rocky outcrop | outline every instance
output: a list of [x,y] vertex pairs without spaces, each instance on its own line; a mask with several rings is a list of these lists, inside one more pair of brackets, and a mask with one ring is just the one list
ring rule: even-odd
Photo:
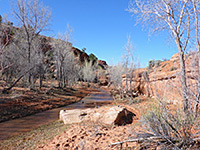
[[128,110],[124,107],[118,106],[111,106],[113,107],[106,106],[108,107],[103,107],[92,109],[87,109],[83,110],[79,109],[73,110],[61,110],[60,113],[60,120],[61,120],[66,124],[80,123],[84,121],[90,121],[107,125],[112,125],[112,124],[121,126],[122,125],[131,124],[133,120],[133,117],[136,116],[134,113]]
[[[142,95],[145,95],[153,97],[162,97],[162,99],[165,99],[170,101],[171,102],[178,102],[182,99],[181,92],[180,71],[180,67],[179,58],[178,54],[174,54],[170,60],[161,62],[158,66],[156,66],[150,70],[149,71],[146,67],[145,69],[140,69],[136,70],[133,74],[133,79],[131,83],[130,82],[130,78],[125,76],[126,75],[122,76],[122,81],[124,88],[126,85],[126,79],[128,82],[128,88],[132,87],[133,92],[137,92]],[[193,88],[194,89],[196,87],[191,87],[195,85],[196,79],[195,81],[195,76],[197,76],[197,72],[195,60],[196,60],[195,54],[189,54],[185,56],[186,62],[186,73],[188,81],[188,86]]]
[[78,49],[79,48],[72,47],[72,51],[73,51],[75,57],[79,59],[81,63],[84,63],[85,61],[89,61],[89,57],[88,54]]
[[98,60],[98,64],[101,68],[105,70],[106,68],[107,70],[108,66],[106,62],[107,61],[102,60]]

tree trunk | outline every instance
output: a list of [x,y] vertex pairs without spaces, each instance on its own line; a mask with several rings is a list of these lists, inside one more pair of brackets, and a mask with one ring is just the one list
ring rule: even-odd
[[128,79],[127,71],[126,74],[126,95],[128,92],[128,82],[127,77]]
[[35,67],[32,67],[26,71],[15,81],[14,81],[10,87],[6,88],[2,91],[2,93],[6,93],[14,87],[26,74],[30,72],[30,70],[31,70]]
[[198,64],[197,68],[198,74],[197,78],[198,78],[197,88],[196,103],[194,107],[195,116],[197,117],[198,109],[199,105],[200,91],[200,48],[199,33],[199,21],[198,14],[196,6],[196,2],[195,0],[191,1],[193,2],[193,7],[195,15],[195,29],[197,48]]
[[186,72],[185,61],[184,57],[184,53],[181,49],[180,51],[181,47],[179,47],[179,51],[180,67],[181,82],[182,92],[183,104],[183,108],[184,112],[187,112],[188,110],[188,106],[189,106],[188,102],[187,91],[187,85]]
[[197,53],[198,57],[198,69],[197,67],[198,73],[198,83],[197,92],[196,99],[196,103],[194,107],[195,116],[197,117],[199,105],[200,91],[200,45],[198,42],[198,53],[197,51],[198,55]]
[[39,87],[41,90],[42,85],[43,86],[42,82],[43,78],[41,74],[39,76]]
[[187,115],[189,103],[188,102],[188,98],[187,94],[188,96],[187,85],[186,69],[185,63],[184,52],[184,51],[182,47],[179,35],[179,33],[174,31],[173,33],[174,33],[176,45],[177,45],[179,54],[180,65],[180,69],[181,83],[182,92],[183,106],[183,110],[186,114]]
[[[28,64],[31,65],[31,44],[29,35],[28,31],[26,31],[27,35],[28,47]],[[30,86],[32,84],[31,81],[31,73],[29,73],[28,75],[28,79]]]

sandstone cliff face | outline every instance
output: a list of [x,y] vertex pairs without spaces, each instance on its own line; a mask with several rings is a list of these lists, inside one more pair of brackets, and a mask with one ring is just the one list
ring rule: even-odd
[[[159,65],[154,67],[149,70],[147,68],[143,69],[139,69],[134,72],[133,76],[133,80],[130,84],[130,78],[127,78],[128,83],[128,87],[133,89],[134,92],[138,92],[140,94],[153,97],[162,97],[162,99],[165,99],[170,102],[177,103],[182,99],[181,92],[180,76],[179,71],[180,73],[180,67],[179,58],[178,54],[176,54],[172,56],[170,60],[161,62],[160,61]],[[195,92],[195,88],[197,72],[196,66],[198,65],[194,62],[197,62],[195,54],[194,53],[189,55],[189,54],[185,56],[186,62],[186,71],[188,82],[188,86]],[[123,86],[125,87],[126,83],[126,79],[124,75],[123,77]]]

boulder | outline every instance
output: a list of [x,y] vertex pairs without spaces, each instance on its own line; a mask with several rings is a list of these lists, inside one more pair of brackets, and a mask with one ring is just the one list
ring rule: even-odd
[[117,125],[121,126],[122,125],[131,124],[133,120],[133,117],[136,116],[134,113],[128,110],[124,107],[118,106],[107,106],[105,107],[84,109],[84,110],[79,109],[71,110],[61,110],[60,113],[60,120],[61,120],[65,123],[63,124],[68,124],[79,123],[83,121],[91,121],[96,122],[107,125]]
[[60,119],[61,120],[65,123],[63,124],[67,124],[80,123],[82,121],[80,117],[82,112],[80,111],[82,110],[61,110],[60,113],[59,117]]

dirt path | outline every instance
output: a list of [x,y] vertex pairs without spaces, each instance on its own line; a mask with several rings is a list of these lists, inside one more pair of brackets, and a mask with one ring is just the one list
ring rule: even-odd
[[104,91],[101,91],[97,92],[93,93],[95,94],[91,94],[83,99],[77,103],[76,103],[63,107],[50,110],[44,112],[29,116],[21,118],[8,121],[0,123],[0,140],[4,140],[9,137],[17,135],[21,133],[26,132],[38,127],[54,121],[58,119],[58,115],[60,110],[63,109],[68,109],[85,108],[98,107],[112,102],[113,101],[112,97],[106,92]]

